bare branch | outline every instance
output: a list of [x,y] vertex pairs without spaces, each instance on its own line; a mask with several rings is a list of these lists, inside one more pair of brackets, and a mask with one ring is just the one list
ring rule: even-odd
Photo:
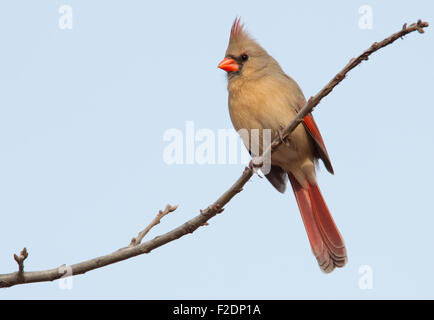
[[[174,229],[164,234],[153,239],[137,245],[123,248],[106,255],[69,266],[71,271],[71,275],[77,275],[86,273],[88,271],[131,258],[135,256],[150,252],[154,249],[179,238],[185,235],[193,232],[201,226],[206,225],[207,221],[222,211],[222,208],[238,193],[242,190],[242,186],[249,180],[252,175],[250,170],[246,168],[240,178],[223,194],[212,204],[205,209],[201,210],[200,214]],[[23,277],[18,279],[16,272],[7,274],[0,275],[0,287],[10,287],[18,284],[38,282],[51,281],[58,279],[66,273],[65,264],[58,268],[40,271],[28,272],[24,272]]]
[[376,51],[392,43],[396,40],[412,32],[417,31],[420,33],[424,33],[423,28],[429,27],[429,23],[418,20],[417,22],[410,25],[404,24],[401,30],[384,39],[380,42],[375,42],[366,50],[356,58],[352,58],[346,66],[319,92],[314,96],[310,97],[304,107],[298,112],[296,116],[280,133],[263,153],[261,162],[269,156],[289,135],[318,104],[328,94],[345,78],[348,72],[366,60],[367,60],[370,55]]
[[[225,205],[237,194],[243,190],[243,187],[252,176],[254,172],[252,168],[246,167],[242,174],[228,190],[224,193],[212,204],[205,209],[200,211],[200,214],[189,220],[180,226],[164,234],[146,242],[140,243],[143,238],[149,230],[159,222],[163,216],[176,209],[166,207],[164,211],[159,213],[147,228],[141,232],[131,245],[106,255],[79,263],[70,266],[73,275],[77,275],[146,253],[167,243],[193,232],[202,226],[207,225],[207,221],[222,211]],[[417,31],[420,33],[424,32],[423,28],[428,27],[429,23],[420,21],[409,26],[405,24],[400,31],[393,34],[389,37],[378,43],[376,42],[358,57],[351,59],[349,63],[317,94],[309,99],[305,105],[298,113],[294,119],[283,129],[281,133],[263,153],[262,159],[275,150],[303,120],[306,115],[310,113],[321,100],[332,91],[334,87],[344,79],[347,73],[369,57],[374,52],[390,44],[396,40],[412,32]],[[47,270],[31,272],[24,272],[24,267],[23,262],[27,256],[27,252],[24,248],[19,257],[16,255],[13,255],[19,266],[19,271],[14,273],[0,275],[0,287],[10,287],[19,284],[36,282],[51,281],[58,279],[65,274],[65,270],[64,265],[58,268]]]

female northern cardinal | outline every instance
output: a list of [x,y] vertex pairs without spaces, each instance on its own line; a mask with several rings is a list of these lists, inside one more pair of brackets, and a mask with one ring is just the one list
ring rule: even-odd
[[[245,31],[238,18],[234,21],[231,31],[229,43],[224,60],[217,66],[226,71],[228,76],[229,110],[232,122],[236,130],[245,129],[249,130],[256,129],[260,131],[259,144],[259,151],[261,154],[267,146],[262,138],[263,130],[267,129],[271,130],[274,136],[294,118],[298,110],[304,106],[306,102],[304,95],[296,82],[284,73],[277,61],[272,57]],[[283,193],[286,189],[287,177],[291,183],[303,220],[313,252],[322,271],[326,273],[333,271],[335,267],[343,267],[347,261],[346,249],[342,238],[336,226],[318,187],[316,179],[315,162],[321,159],[329,172],[333,174],[333,169],[323,140],[312,115],[310,114],[304,118],[304,126],[300,125],[289,135],[289,143],[280,145],[273,153],[271,159],[271,171],[265,176],[277,190]],[[246,139],[242,136],[247,148],[252,149]]]

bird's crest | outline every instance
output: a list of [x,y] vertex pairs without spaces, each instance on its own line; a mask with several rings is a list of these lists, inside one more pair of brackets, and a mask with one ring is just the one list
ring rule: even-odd
[[244,29],[244,24],[241,24],[240,17],[236,17],[231,28],[231,31],[230,36],[231,40],[234,40],[247,35],[245,30]]

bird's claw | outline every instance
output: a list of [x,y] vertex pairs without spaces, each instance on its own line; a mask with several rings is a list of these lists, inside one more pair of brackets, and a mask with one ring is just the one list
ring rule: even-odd
[[279,130],[278,128],[277,133],[279,137],[279,139],[282,141],[280,142],[284,142],[283,134],[282,132],[284,128],[283,127],[280,123],[279,125]]
[[280,141],[289,147],[291,146],[289,137],[287,135],[285,138],[283,134],[284,128],[280,123],[279,125],[279,130],[278,128],[277,133],[279,137]]
[[255,163],[255,160],[258,158],[256,157],[255,157],[251,159],[249,163],[249,167],[253,172],[253,173],[258,175],[258,177],[263,178],[259,173],[259,168],[261,168],[263,164],[261,163],[263,162],[257,163]]

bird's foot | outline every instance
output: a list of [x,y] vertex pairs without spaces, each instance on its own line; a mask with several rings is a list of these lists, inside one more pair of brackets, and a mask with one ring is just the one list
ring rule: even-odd
[[277,131],[278,136],[282,143],[283,143],[289,147],[291,146],[291,145],[290,141],[289,136],[284,136],[283,132],[285,128],[284,128],[280,123],[279,128]]
[[260,178],[264,178],[259,174],[259,170],[263,165],[262,159],[259,157],[254,157],[250,160],[249,164],[249,168],[253,171],[253,173],[258,175]]

